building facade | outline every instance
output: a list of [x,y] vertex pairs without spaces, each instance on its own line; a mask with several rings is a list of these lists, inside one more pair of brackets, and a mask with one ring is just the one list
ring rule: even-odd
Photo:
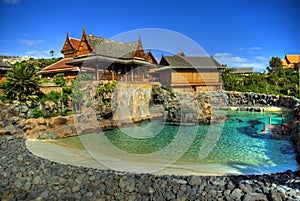
[[83,29],[81,40],[67,36],[61,52],[64,56],[63,59],[49,66],[38,72],[41,76],[51,79],[58,73],[64,73],[66,80],[74,80],[79,72],[89,73],[95,76],[95,80],[140,81],[148,81],[147,73],[148,69],[155,65],[159,64],[158,63],[152,53],[149,51],[145,54],[140,37],[136,41],[125,43],[115,41],[87,34],[85,29]]
[[216,60],[211,57],[196,57],[182,56],[185,54],[179,54],[172,56],[162,56],[160,61],[159,66],[152,74],[154,76],[158,78],[162,85],[166,86],[170,88],[175,92],[186,92],[211,91],[222,90],[222,84],[220,80],[220,75],[219,71],[223,68]]
[[283,68],[294,68],[298,67],[299,69],[300,55],[300,54],[286,54],[284,58],[283,60],[282,58],[282,62]]

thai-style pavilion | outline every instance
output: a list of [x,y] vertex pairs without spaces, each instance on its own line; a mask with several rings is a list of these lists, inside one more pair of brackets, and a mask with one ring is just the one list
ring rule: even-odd
[[1,59],[0,60],[0,83],[4,82],[6,73],[11,69],[11,65],[10,64],[6,62]]
[[94,74],[97,80],[138,81],[147,81],[147,73],[149,68],[158,63],[153,55],[150,51],[146,53],[144,51],[140,37],[139,37],[137,41],[125,43],[115,41],[87,34],[84,28],[81,39],[82,40],[71,38],[67,35],[64,45],[60,53],[64,54],[64,59],[56,63],[45,68],[38,73],[44,76],[52,78],[55,74],[61,72],[65,74],[66,79],[74,79],[79,72],[84,72]]
[[300,54],[286,54],[284,59],[282,59],[282,64],[283,68],[293,68],[297,67],[298,64],[299,66],[300,58]]
[[172,56],[162,56],[159,65],[159,67],[151,74],[158,77],[161,84],[170,88],[175,92],[208,91],[222,90],[222,84],[220,81],[220,76],[219,71],[225,67],[221,65],[213,58],[208,56],[206,57],[197,57],[185,56],[184,53],[182,53]]
[[61,51],[61,52],[64,56],[65,57],[61,60],[57,61],[57,62],[46,67],[37,73],[38,74],[43,76],[44,78],[53,79],[54,75],[58,73],[64,73],[65,77],[66,80],[71,81],[75,79],[79,71],[80,70],[78,66],[71,65],[67,64],[68,62],[72,61],[75,56],[75,54],[78,49],[80,43],[79,39],[69,37],[68,33],[67,33],[65,42]]

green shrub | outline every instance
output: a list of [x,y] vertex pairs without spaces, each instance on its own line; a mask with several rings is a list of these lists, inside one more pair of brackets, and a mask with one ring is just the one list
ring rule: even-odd
[[68,113],[66,108],[62,109],[62,111],[60,113],[61,116],[68,116]]
[[47,112],[49,113],[44,114],[44,118],[50,118],[58,116],[58,114],[51,112]]
[[64,78],[64,73],[59,73],[55,75],[53,79],[53,83],[54,83],[58,86],[62,87],[65,86],[66,82]]
[[61,94],[58,92],[52,91],[46,94],[44,94],[44,96],[39,100],[41,104],[42,103],[43,104],[47,101],[51,101],[56,103],[60,100]]
[[44,116],[43,111],[38,108],[34,108],[33,113],[33,118],[37,118],[42,117]]
[[15,100],[23,102],[29,101],[33,101],[33,102],[37,101],[41,93],[39,87],[40,79],[37,75],[35,66],[32,64],[28,64],[25,62],[20,62],[22,63],[17,62],[7,73],[6,76],[6,80],[2,83],[3,89],[3,93],[6,95],[7,99]]

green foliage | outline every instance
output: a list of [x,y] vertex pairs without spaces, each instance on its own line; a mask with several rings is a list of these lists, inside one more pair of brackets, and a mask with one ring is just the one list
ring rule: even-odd
[[79,74],[76,78],[76,79],[72,84],[72,88],[71,97],[72,101],[73,109],[74,112],[78,112],[81,111],[82,102],[83,100],[84,92],[82,89],[82,85],[84,81],[89,81],[94,80],[93,76],[90,74]]
[[3,91],[7,98],[7,99],[16,100],[22,102],[31,101],[36,102],[40,95],[39,84],[40,83],[39,78],[36,73],[36,70],[33,64],[28,63],[24,62],[20,62],[22,63],[17,63],[13,65],[12,69],[8,71],[6,75],[6,79],[2,85],[4,89]]
[[66,108],[64,108],[60,113],[61,116],[68,116],[68,113]]
[[45,78],[41,78],[40,81],[40,83],[49,83],[50,81],[50,80]]
[[43,117],[46,118],[50,118],[58,116],[58,114],[56,113],[50,112],[46,112],[48,113],[44,113]]
[[280,75],[283,69],[282,62],[280,58],[278,57],[272,57],[270,61],[269,62],[269,67],[267,67],[268,72],[271,73],[275,73]]
[[175,95],[171,89],[165,86],[161,86],[161,88],[169,92],[169,93],[171,97],[175,97]]
[[38,101],[43,104],[47,101],[51,101],[55,103],[56,103],[60,100],[61,96],[61,93],[53,91],[50,92],[46,94],[44,94],[44,96]]
[[94,76],[92,74],[86,73],[81,73],[77,75],[75,82],[78,81],[76,82],[85,81],[91,81],[95,80]]
[[8,101],[7,100],[6,96],[2,96],[1,94],[0,99],[0,101],[4,102]]
[[49,52],[51,56],[54,56],[54,52],[55,54],[54,50],[50,50],[50,52]]
[[60,87],[62,87],[66,85],[66,82],[64,78],[64,73],[60,73],[56,74],[53,78],[53,83]]
[[101,97],[104,97],[110,93],[114,91],[117,84],[117,82],[115,81],[111,82],[105,82],[107,83],[100,82],[100,83],[96,89],[96,94]]
[[36,107],[35,109],[34,107],[33,114],[33,118],[45,117],[44,116],[43,111]]
[[65,103],[69,100],[71,99],[72,93],[72,86],[63,86],[62,89],[61,100]]
[[299,73],[297,69],[283,69],[281,61],[278,57],[273,57],[270,61],[270,67],[268,67],[268,74],[254,73],[248,76],[240,76],[236,74],[231,74],[229,69],[227,69],[222,73],[222,77],[225,90],[232,91],[251,92],[272,94],[279,95],[287,95],[294,96],[300,99],[299,90]]

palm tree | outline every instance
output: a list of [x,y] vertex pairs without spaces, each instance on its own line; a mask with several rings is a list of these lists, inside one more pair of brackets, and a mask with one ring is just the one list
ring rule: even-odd
[[8,99],[15,100],[23,102],[30,101],[34,101],[34,102],[38,99],[40,94],[39,85],[39,78],[36,73],[36,70],[33,64],[28,63],[24,62],[20,62],[22,63],[17,63],[13,66],[11,70],[7,72],[6,77],[6,79],[2,85],[4,89],[3,91],[7,98]]
[[50,52],[49,52],[52,57],[53,57],[54,53],[54,50],[50,50]]

